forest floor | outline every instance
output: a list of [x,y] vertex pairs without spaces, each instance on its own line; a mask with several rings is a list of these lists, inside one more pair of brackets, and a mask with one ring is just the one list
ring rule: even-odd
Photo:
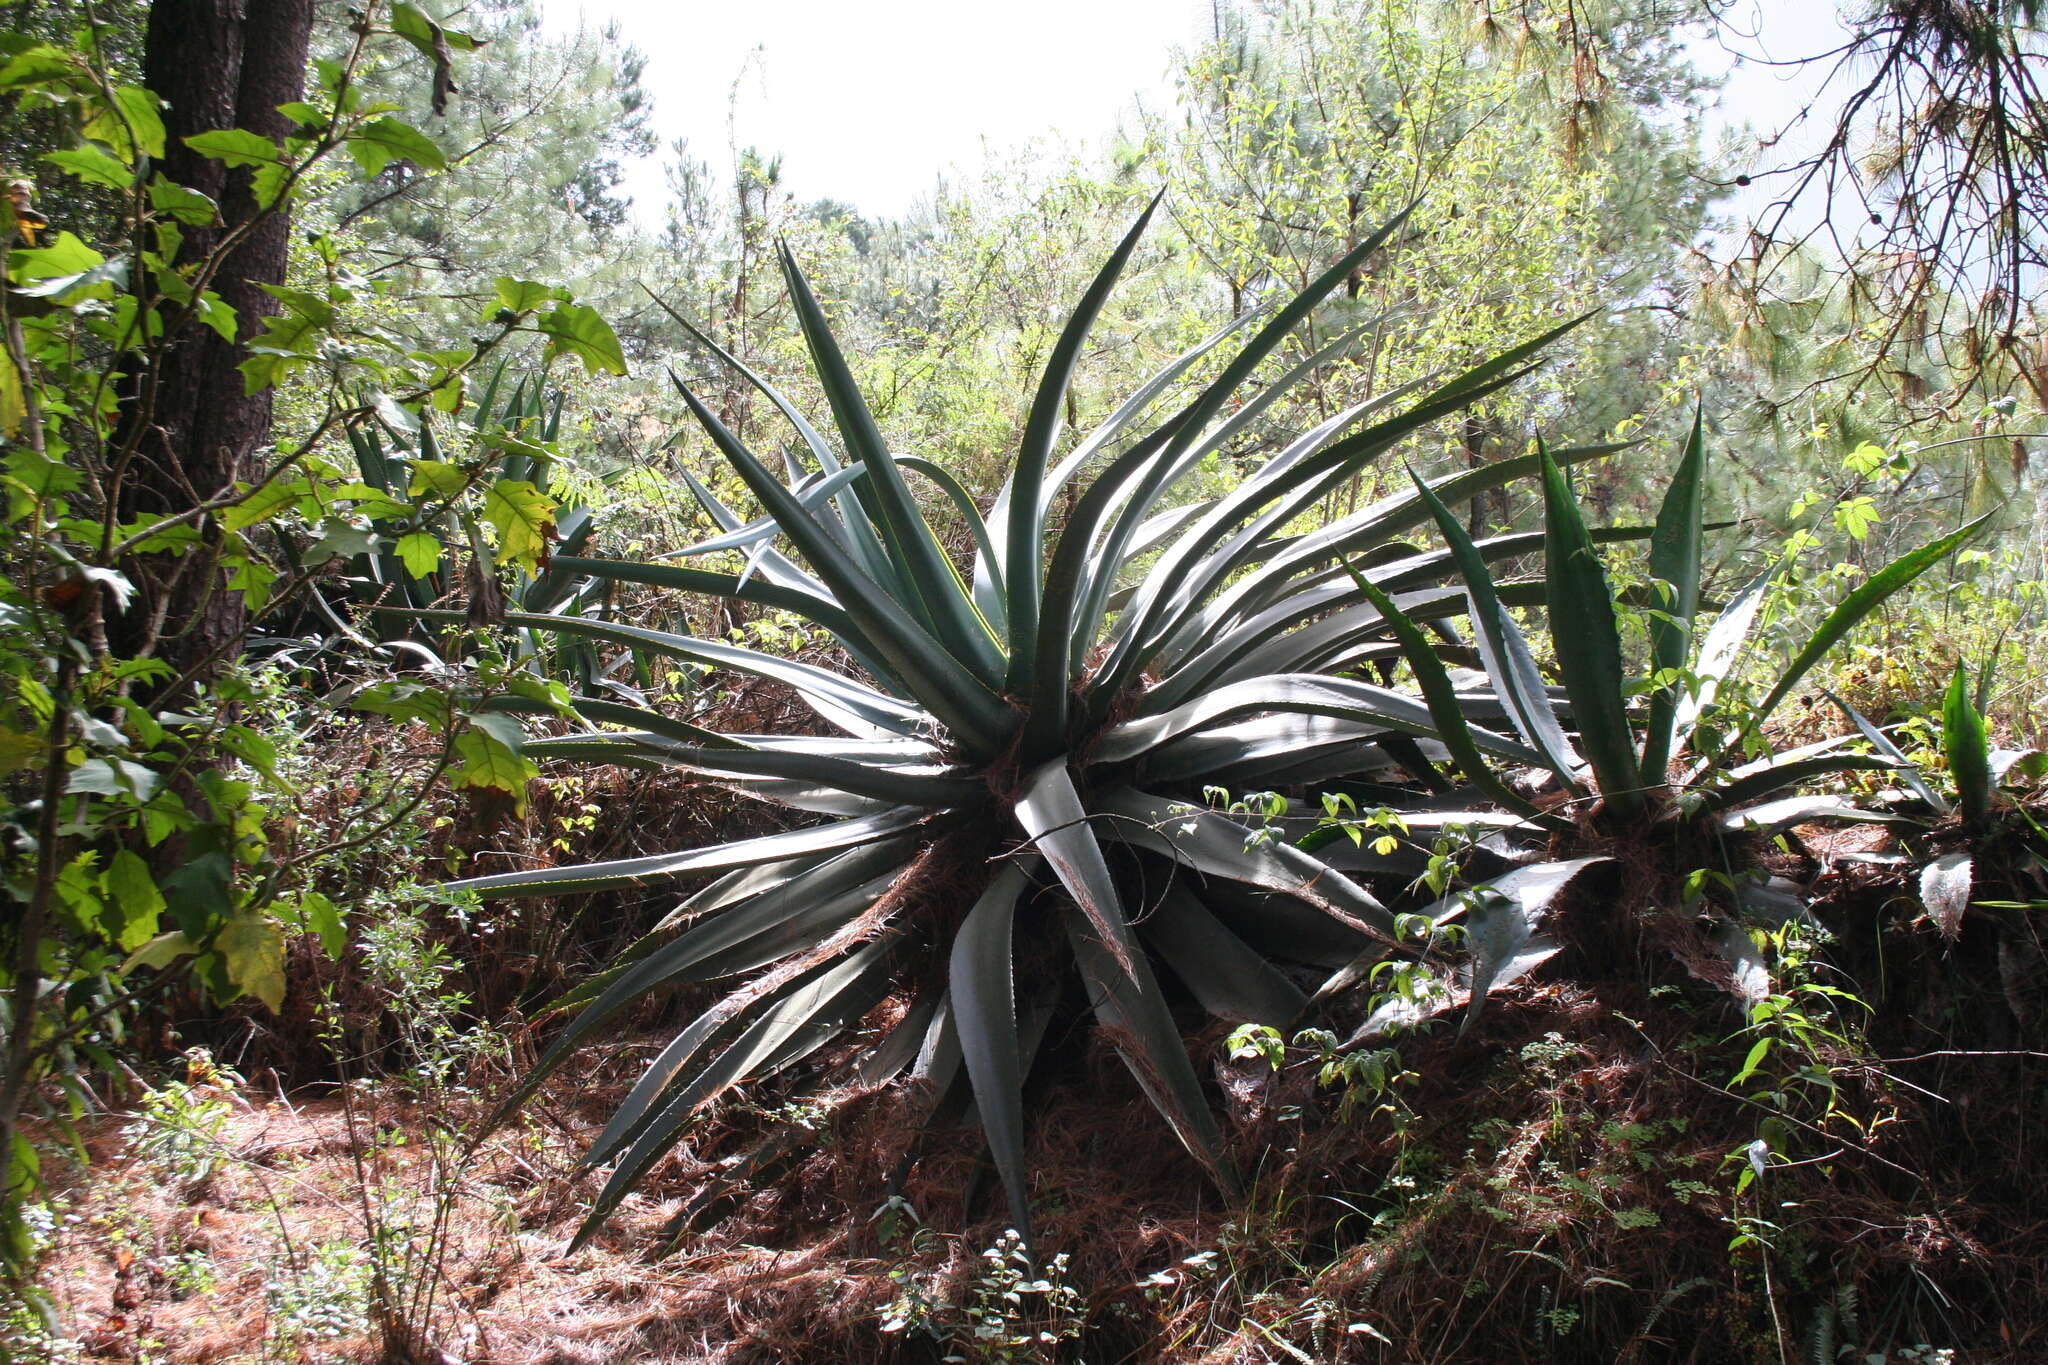
[[[608,1048],[565,1070],[523,1117],[471,1150],[454,1134],[488,1109],[425,1109],[377,1086],[285,1097],[200,1076],[137,1119],[87,1129],[93,1161],[63,1191],[45,1281],[85,1356],[142,1363],[411,1360],[421,1365],[586,1365],[614,1361],[1514,1361],[2024,1362],[2048,1353],[2038,1115],[2048,1060],[2026,1053],[1886,1069],[1842,1058],[1831,1110],[1765,1109],[1724,1086],[1745,1045],[1713,1021],[1550,984],[1490,1010],[1473,1035],[1417,1038],[1384,1089],[1329,1091],[1306,1068],[1261,1075],[1205,1038],[1250,1193],[1226,1206],[1170,1142],[1100,1040],[1074,1040],[1074,1075],[1038,1107],[1033,1167],[1042,1247],[1062,1254],[1029,1270],[997,1247],[1003,1227],[975,1145],[960,1132],[934,1136],[896,1204],[883,1178],[900,1146],[881,1091],[820,1112],[740,1103],[699,1130],[585,1247],[568,1249],[596,1182],[574,1163],[623,1090],[641,1048]],[[802,1128],[800,1160],[665,1253],[664,1227],[745,1138],[791,1125]],[[1759,1133],[1779,1151],[1761,1179],[1740,1179]]]

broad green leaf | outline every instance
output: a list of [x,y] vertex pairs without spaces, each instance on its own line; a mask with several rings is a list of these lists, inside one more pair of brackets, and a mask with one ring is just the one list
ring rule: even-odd
[[232,167],[275,165],[280,159],[279,147],[267,138],[243,129],[221,129],[190,136],[184,139],[187,146],[207,157],[220,160]]
[[364,126],[348,139],[348,149],[366,176],[374,177],[394,160],[408,160],[427,170],[436,171],[445,169],[447,164],[445,153],[433,140],[412,126],[390,117],[383,117]]
[[159,175],[152,179],[149,190],[152,208],[180,223],[192,226],[206,226],[218,221],[218,207],[212,199],[202,193],[174,183]]
[[328,897],[316,891],[306,891],[299,897],[298,906],[300,921],[304,928],[315,935],[330,958],[340,960],[347,948],[347,930],[341,911]]
[[450,781],[456,788],[471,787],[502,791],[512,796],[516,811],[525,812],[527,784],[538,776],[538,767],[524,755],[481,728],[469,728],[459,734],[454,741],[455,764],[450,770]]
[[546,351],[548,358],[569,353],[582,361],[588,372],[625,375],[627,368],[619,340],[609,323],[591,307],[562,301],[536,320],[535,326],[548,340]]
[[240,500],[222,512],[223,523],[229,531],[241,531],[273,519],[296,507],[300,501],[311,494],[311,486],[305,478],[284,478],[248,490]]
[[164,156],[166,131],[161,114],[161,103],[155,95],[137,85],[114,86],[112,106],[95,102],[82,127],[84,135],[113,149],[115,153],[132,162],[142,155],[158,160]]
[[458,497],[469,485],[469,476],[457,465],[437,460],[421,459],[411,462],[411,478],[407,495],[414,498],[429,494],[444,498]]
[[159,935],[131,953],[122,964],[121,973],[126,976],[140,966],[160,970],[182,957],[196,953],[199,947],[182,931],[172,931]]
[[517,314],[528,313],[562,297],[559,287],[505,276],[497,278],[494,283],[494,299],[491,311],[504,310]]
[[441,561],[442,546],[439,538],[429,533],[415,531],[400,537],[396,543],[395,552],[404,564],[408,572],[416,578],[423,578],[437,570]]
[[46,153],[42,159],[88,183],[125,192],[133,186],[134,175],[130,168],[96,148],[88,147]]

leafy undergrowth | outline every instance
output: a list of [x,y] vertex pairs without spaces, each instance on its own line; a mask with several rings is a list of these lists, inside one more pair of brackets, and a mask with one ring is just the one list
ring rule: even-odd
[[[932,1132],[897,1198],[887,1182],[919,1135],[895,1130],[880,1095],[790,1106],[763,1092],[711,1116],[586,1249],[562,1254],[594,1187],[573,1165],[637,1067],[614,1047],[562,1072],[523,1121],[445,1169],[435,1132],[476,1121],[485,1099],[428,1110],[387,1089],[268,1100],[203,1065],[135,1120],[96,1131],[92,1171],[60,1194],[45,1268],[78,1351],[167,1362],[405,1359],[466,1362],[741,1361],[1582,1361],[2019,1362],[2048,1351],[2048,1312],[2036,1271],[2048,1258],[2039,1150],[2048,1055],[2016,1049],[2031,1003],[1965,940],[1944,946],[1880,867],[1845,863],[1820,886],[1840,968],[1814,969],[1879,1004],[1861,1046],[1835,1041],[1855,1007],[1795,992],[1766,1023],[1677,973],[1638,985],[1536,984],[1494,1001],[1462,1037],[1454,1024],[1348,1050],[1329,1039],[1198,1038],[1197,1062],[1214,1075],[1251,1191],[1242,1207],[1222,1207],[1192,1161],[1147,1119],[1144,1100],[1099,1033],[1054,1040],[1067,1072],[1038,1096],[1032,1166],[1041,1256],[1034,1266],[1004,1234],[1001,1194],[967,1129]],[[702,1227],[663,1256],[665,1224],[716,1186],[718,1161],[777,1129],[789,1135],[792,1160],[780,1177],[702,1210]],[[374,1277],[381,1262],[440,1286],[412,1336],[377,1333]]]

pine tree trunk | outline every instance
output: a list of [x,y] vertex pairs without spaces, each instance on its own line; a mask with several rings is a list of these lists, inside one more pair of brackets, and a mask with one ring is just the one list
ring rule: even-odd
[[[196,260],[215,250],[228,233],[252,222],[257,224],[223,263],[213,287],[238,316],[240,338],[251,338],[277,306],[260,286],[284,282],[290,221],[282,210],[265,214],[252,195],[248,171],[233,171],[188,149],[184,139],[203,132],[236,127],[278,140],[293,128],[276,106],[302,97],[315,0],[155,0],[149,14],[144,53],[144,83],[165,101],[166,153],[159,167],[169,179],[207,194],[221,206],[220,228],[186,227],[182,259]],[[248,353],[188,316],[172,328],[155,372],[138,374],[130,402],[128,431],[141,430],[134,463],[122,492],[128,515],[176,512],[218,496],[252,475],[273,417],[271,393],[246,394],[239,366]],[[202,676],[235,649],[247,625],[240,596],[226,591],[218,561],[222,531],[209,521],[200,548],[176,558],[156,558],[140,568],[145,598],[130,644],[154,650],[182,673]]]

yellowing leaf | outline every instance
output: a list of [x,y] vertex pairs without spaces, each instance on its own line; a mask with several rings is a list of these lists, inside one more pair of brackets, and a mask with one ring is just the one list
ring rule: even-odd
[[13,437],[18,434],[26,414],[25,396],[20,376],[10,355],[0,350],[0,436]]
[[227,921],[215,941],[215,949],[221,960],[228,981],[237,993],[254,996],[274,1012],[281,1008],[285,991],[283,936],[274,922],[260,913],[244,912]]
[[121,967],[121,974],[125,976],[140,966],[161,969],[180,957],[196,952],[197,947],[184,932],[172,931],[158,936],[130,954]]
[[102,906],[101,921],[111,940],[124,952],[133,952],[151,940],[166,904],[145,861],[132,850],[122,849],[114,855],[104,879],[109,898]]
[[463,731],[454,742],[458,762],[451,772],[451,781],[457,788],[472,787],[502,791],[511,795],[519,812],[524,814],[527,783],[539,775],[537,765],[483,729],[473,727]]
[[412,463],[412,476],[408,496],[416,497],[430,493],[446,498],[456,497],[461,493],[467,482],[467,477],[458,466],[443,461],[417,460]]
[[240,502],[226,509],[223,516],[223,523],[229,531],[239,531],[272,519],[290,509],[300,499],[311,492],[307,481],[301,478],[275,481],[252,491]]
[[483,511],[484,519],[498,532],[498,563],[517,563],[530,573],[538,571],[548,556],[550,543],[558,538],[554,520],[555,501],[527,480],[499,480],[486,490]]

